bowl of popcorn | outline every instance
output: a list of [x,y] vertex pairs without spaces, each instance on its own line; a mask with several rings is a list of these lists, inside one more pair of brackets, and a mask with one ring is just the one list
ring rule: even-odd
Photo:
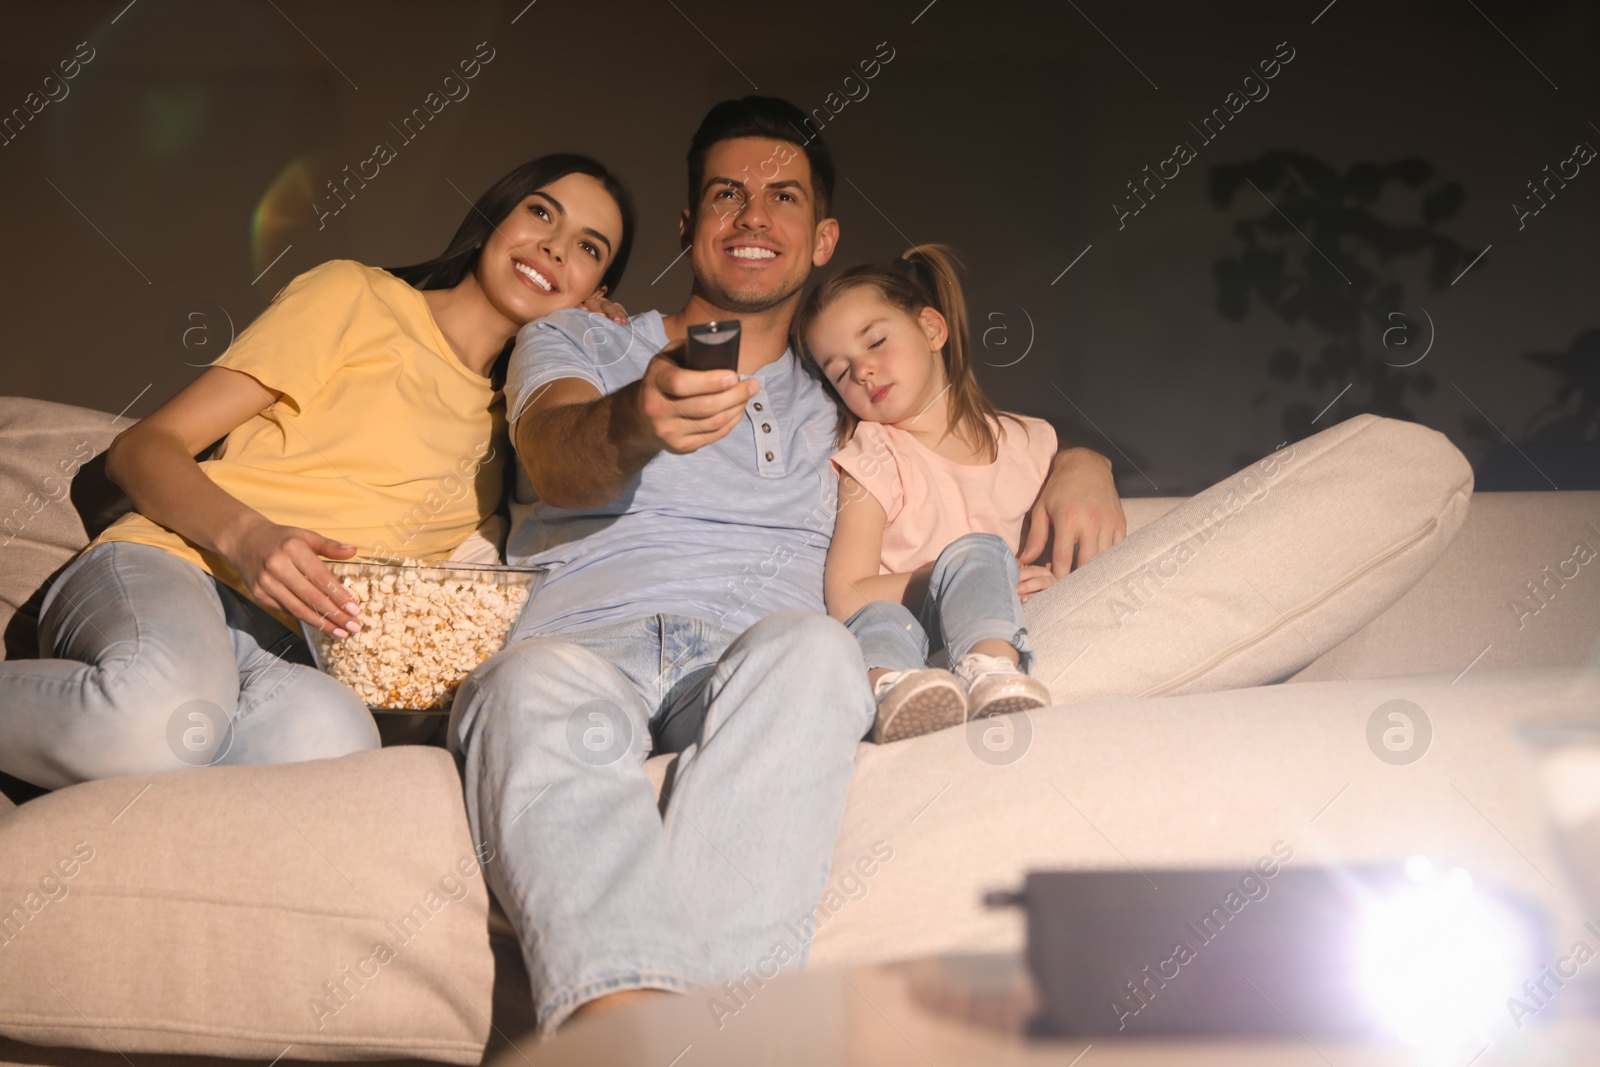
[[416,714],[448,713],[458,686],[471,670],[503,647],[542,569],[453,562],[408,561],[324,560],[331,573],[359,603],[361,629],[342,639],[302,622],[301,627],[318,668],[349,686],[375,711]]

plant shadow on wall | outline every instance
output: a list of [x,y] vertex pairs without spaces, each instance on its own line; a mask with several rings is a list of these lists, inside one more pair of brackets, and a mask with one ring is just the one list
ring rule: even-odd
[[1475,473],[1478,490],[1549,490],[1553,484],[1560,489],[1600,489],[1600,328],[1588,328],[1576,335],[1565,352],[1525,352],[1521,358],[1558,375],[1560,379],[1550,402],[1532,414],[1513,444],[1477,411],[1463,416],[1467,436],[1487,442],[1490,447]]
[[[1268,379],[1291,386],[1304,382],[1315,400],[1292,400],[1282,408],[1282,431],[1288,444],[1340,421],[1323,411],[1347,397],[1374,414],[1417,422],[1407,403],[1410,396],[1427,397],[1437,385],[1433,375],[1418,366],[1434,338],[1426,309],[1406,304],[1402,283],[1385,274],[1401,261],[1428,256],[1431,288],[1445,289],[1479,254],[1442,230],[1466,199],[1462,184],[1441,179],[1430,163],[1414,157],[1385,164],[1358,161],[1343,172],[1320,159],[1295,151],[1273,151],[1247,163],[1220,165],[1211,170],[1209,194],[1214,206],[1226,212],[1239,195],[1245,208],[1261,207],[1262,212],[1235,224],[1242,250],[1215,263],[1219,313],[1227,319],[1244,320],[1253,297],[1288,325],[1307,324],[1326,338],[1310,359],[1294,348],[1281,347],[1267,360]],[[1379,216],[1375,208],[1380,200],[1402,204],[1399,221]],[[1258,405],[1275,397],[1275,387],[1259,392],[1251,403]],[[1258,457],[1243,454],[1233,461],[1242,466]]]

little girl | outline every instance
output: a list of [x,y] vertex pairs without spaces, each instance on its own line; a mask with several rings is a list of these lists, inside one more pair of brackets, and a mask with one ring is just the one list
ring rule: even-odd
[[[1049,704],[1049,689],[1029,674],[1033,659],[1020,602],[1054,582],[1047,566],[1020,566],[1015,553],[1056,449],[1056,433],[1044,420],[995,411],[974,378],[965,305],[948,248],[921,244],[890,264],[853,266],[815,289],[796,319],[795,336],[805,359],[823,374],[840,408],[839,505],[824,572],[827,609],[858,637],[878,705],[872,738],[882,744],[977,718]],[[953,672],[929,664],[930,645],[953,665]]]

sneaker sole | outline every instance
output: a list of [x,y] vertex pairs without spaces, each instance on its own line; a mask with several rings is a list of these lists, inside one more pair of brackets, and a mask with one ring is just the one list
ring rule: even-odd
[[928,689],[909,698],[881,730],[880,743],[888,743],[913,737],[961,724],[965,721],[966,711],[964,694],[954,689],[941,686]]
[[991,717],[995,715],[1031,710],[1047,706],[1045,702],[1035,697],[1021,694],[995,699],[973,713],[972,718],[975,719]]

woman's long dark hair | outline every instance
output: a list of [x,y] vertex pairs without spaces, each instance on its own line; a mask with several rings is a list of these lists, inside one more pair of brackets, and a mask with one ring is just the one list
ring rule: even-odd
[[[384,268],[420,291],[453,288],[475,269],[483,246],[498,223],[506,218],[526,196],[570,174],[585,174],[599,181],[618,206],[623,230],[616,251],[601,279],[609,297],[614,296],[629,260],[634,229],[634,214],[631,198],[618,180],[600,162],[580,154],[558,153],[538,157],[508,172],[476,200],[443,253],[431,259],[412,265]],[[490,376],[497,386],[502,382],[515,338],[511,339],[495,362]]]

